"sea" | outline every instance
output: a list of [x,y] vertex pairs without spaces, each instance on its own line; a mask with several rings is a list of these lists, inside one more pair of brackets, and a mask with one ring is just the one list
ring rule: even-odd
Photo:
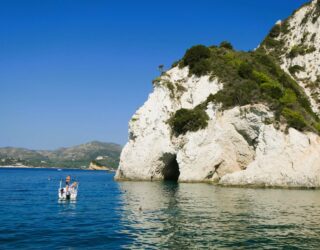
[[[249,188],[228,188],[205,184],[192,184],[169,182],[114,182],[114,174],[102,171],[69,170],[0,168],[0,249],[320,249],[320,190],[253,189]],[[58,202],[59,183],[68,175],[79,182],[79,191],[77,200],[73,202]]]

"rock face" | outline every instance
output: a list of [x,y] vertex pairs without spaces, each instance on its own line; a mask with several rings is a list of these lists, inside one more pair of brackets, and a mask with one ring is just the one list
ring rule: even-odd
[[[129,123],[129,140],[121,153],[120,164],[115,177],[116,180],[172,180],[182,182],[205,182],[218,183],[224,185],[243,185],[285,187],[320,187],[320,137],[312,132],[303,133],[291,128],[287,130],[283,124],[275,122],[274,114],[264,103],[231,108],[221,112],[221,105],[210,102],[206,103],[206,109],[209,119],[207,127],[195,132],[188,132],[177,137],[173,135],[168,121],[176,111],[182,108],[193,109],[198,105],[205,102],[210,94],[214,94],[223,88],[224,84],[217,78],[190,76],[188,67],[181,68],[174,67],[154,82],[154,90],[144,105],[138,110]],[[311,91],[303,79],[308,79],[308,83],[317,81],[320,63],[319,46],[319,30],[320,22],[316,11],[320,11],[320,1],[313,1],[296,12],[293,16],[286,20],[288,31],[284,34],[277,34],[275,38],[283,44],[279,58],[283,69],[291,73],[305,90],[312,102],[314,111],[318,111],[317,101],[314,94],[315,88]],[[307,53],[291,56],[292,50],[302,38],[306,40],[305,46],[311,49]],[[304,71],[292,73],[292,69],[294,65],[304,66]],[[308,23],[304,26],[298,24],[302,22]],[[307,15],[309,20],[301,20]],[[318,41],[316,45],[311,41]],[[318,47],[314,50],[312,46]]]
[[256,156],[254,161],[249,164],[246,170],[223,176],[220,182],[221,184],[232,185],[274,186],[277,187],[320,187],[320,138],[314,134],[303,134],[293,129],[289,129],[289,133],[285,134],[276,130],[271,126],[265,126],[261,132],[258,139],[258,146],[256,150]]
[[116,179],[145,180],[161,180],[166,178],[170,179],[172,174],[168,166],[177,165],[177,151],[179,142],[173,142],[170,128],[167,122],[171,115],[180,108],[193,108],[205,100],[210,93],[215,93],[223,86],[216,80],[210,81],[208,76],[199,78],[195,77],[188,77],[188,69],[185,68],[181,70],[176,67],[166,73],[155,85],[154,91],[149,97],[147,102],[138,110],[129,123],[129,141],[122,151],[120,159],[120,165],[116,175]]
[[90,162],[88,169],[89,170],[103,170],[112,171],[114,170],[106,166],[101,166],[103,165],[98,164],[93,161],[94,162]]
[[[139,109],[130,122],[130,138],[121,155],[120,165],[115,178],[121,180],[159,180],[170,179],[185,182],[218,182],[222,184],[235,185],[293,186],[320,186],[320,138],[314,134],[304,134],[294,129],[289,129],[288,134],[274,128],[274,125],[267,123],[273,118],[273,114],[262,104],[243,106],[220,112],[216,105],[209,104],[207,110],[210,120],[207,128],[196,132],[189,132],[176,138],[172,135],[167,121],[172,113],[183,107],[192,108],[206,99],[209,94],[217,92],[222,86],[217,80],[210,81],[208,77],[188,77],[188,69],[172,68],[156,85],[154,91],[149,97],[148,101]],[[190,89],[177,93],[178,84],[190,87]],[[174,86],[175,96],[167,85],[169,82]]]
[[[313,0],[296,11],[286,20],[277,22],[274,31],[271,35],[276,42],[271,48],[264,44],[270,52],[276,52],[281,66],[287,73],[291,74],[304,89],[307,95],[309,96],[314,112],[320,114],[320,34],[319,30],[320,24],[320,0]],[[283,32],[276,33],[275,30],[282,28]]]

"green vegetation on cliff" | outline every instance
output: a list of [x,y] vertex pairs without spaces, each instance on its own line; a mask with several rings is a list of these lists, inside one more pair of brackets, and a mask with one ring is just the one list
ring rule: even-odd
[[180,67],[189,66],[190,73],[199,76],[209,73],[211,67],[210,66],[210,61],[211,53],[210,49],[203,45],[197,45],[187,50],[183,59],[180,63]]
[[189,131],[197,131],[197,130],[205,128],[207,126],[209,118],[207,114],[203,109],[199,108],[194,108],[196,109],[181,109],[176,112],[171,118],[169,121],[169,123],[173,130],[176,136],[177,135],[184,134],[188,132]]
[[[290,31],[289,22],[291,17],[290,17],[278,23],[271,29],[269,33],[263,41],[258,49],[258,51],[266,52],[271,55],[275,58],[279,60],[282,55],[286,52],[285,49],[286,37],[286,36]],[[307,45],[306,46],[305,41],[310,34],[307,30],[303,35],[300,43],[293,46],[287,56],[292,59],[300,55],[308,54],[313,52],[317,49],[313,46]],[[317,1],[314,8],[309,9],[306,13],[304,17],[301,21],[300,26],[305,26],[307,22],[312,21],[310,22],[314,23],[319,19],[320,15],[320,0]],[[315,42],[315,32],[311,37],[310,41]],[[306,5],[311,4],[308,2],[293,13],[294,14]]]
[[[177,135],[186,133],[188,131],[195,131],[206,127],[207,120],[203,113],[209,102],[220,103],[223,109],[229,109],[236,106],[241,106],[249,104],[264,103],[275,112],[276,121],[286,122],[288,126],[301,130],[319,132],[319,118],[313,112],[309,102],[302,88],[287,74],[280,68],[273,56],[267,55],[263,50],[259,50],[252,52],[235,51],[229,44],[225,42],[218,47],[216,46],[206,47],[202,45],[198,45],[188,49],[185,55],[179,63],[180,67],[189,66],[189,73],[197,76],[210,75],[212,80],[217,77],[224,85],[222,89],[214,95],[210,95],[206,101],[192,110],[178,110],[169,121],[173,131]],[[270,36],[276,36],[284,28],[278,27],[271,31]],[[292,71],[297,71],[301,68],[295,67]]]

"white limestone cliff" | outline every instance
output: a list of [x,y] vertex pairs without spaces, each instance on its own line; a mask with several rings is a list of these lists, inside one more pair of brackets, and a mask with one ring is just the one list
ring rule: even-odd
[[172,140],[170,128],[167,122],[171,115],[180,108],[193,108],[205,100],[210,93],[215,93],[222,87],[217,80],[210,81],[208,75],[200,78],[188,76],[188,67],[180,70],[176,67],[167,72],[155,85],[154,91],[149,97],[146,103],[138,110],[129,123],[129,141],[122,151],[119,168],[116,177],[118,179],[131,179],[148,180],[152,179],[157,180],[163,179],[163,170],[165,162],[174,160],[177,152],[175,143]]
[[[205,100],[210,93],[215,93],[223,86],[216,79],[212,81],[207,77],[188,77],[188,68],[173,68],[164,75],[155,85],[155,89],[146,102],[135,114],[129,124],[130,137],[121,154],[120,165],[116,175],[116,180],[158,180],[169,179],[176,174],[179,182],[213,182],[228,185],[298,186],[303,187],[320,186],[320,138],[314,134],[304,134],[294,129],[289,129],[288,135],[281,128],[276,129],[273,124],[269,124],[274,115],[263,104],[249,105],[219,112],[219,106],[209,103],[206,111],[210,118],[207,128],[196,132],[189,132],[176,138],[172,135],[167,121],[174,112],[181,108],[193,108]],[[179,84],[185,86],[184,90],[179,90]]]
[[[285,25],[287,31],[280,33],[279,37],[275,38],[277,40],[282,43],[281,50],[276,53],[280,53],[280,59],[281,67],[289,74],[296,79],[300,86],[304,88],[306,93],[308,96],[313,108],[314,112],[320,114],[320,31],[320,0],[314,0],[307,4],[306,4],[296,11],[287,20],[278,22],[275,25]],[[290,67],[300,66],[301,68],[296,72],[290,73]],[[298,52],[294,55],[291,55],[293,48]]]
[[276,130],[271,126],[266,126],[263,130],[259,137],[255,160],[249,164],[246,170],[223,176],[220,183],[227,185],[243,185],[283,187],[320,187],[320,138],[314,134],[303,134],[293,129],[289,129],[289,135]]
[[[222,185],[245,185],[275,187],[320,187],[320,137],[313,133],[303,133],[291,128],[286,132],[285,125],[274,122],[274,114],[263,104],[249,105],[222,111],[219,105],[211,103],[207,105],[206,111],[209,117],[208,126],[204,129],[182,135],[177,137],[172,134],[168,121],[176,111],[182,108],[191,109],[204,102],[210,94],[214,94],[223,88],[223,83],[216,78],[189,76],[188,67],[181,69],[174,67],[154,82],[154,90],[144,105],[138,110],[129,123],[129,140],[121,153],[120,164],[115,177],[118,180],[164,180],[169,179],[181,182],[207,182],[218,183]],[[280,48],[276,48],[282,69],[292,76],[305,91],[310,100],[314,112],[319,114],[320,104],[320,0],[314,0],[302,7],[286,20],[277,22],[284,30],[275,39],[281,44]],[[292,50],[297,48],[301,51],[292,56]],[[293,72],[292,67],[298,66],[299,70]]]

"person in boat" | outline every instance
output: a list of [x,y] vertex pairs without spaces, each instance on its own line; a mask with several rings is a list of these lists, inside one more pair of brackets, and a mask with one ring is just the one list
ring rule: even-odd
[[69,189],[69,188],[73,188],[77,186],[77,182],[73,182],[70,186],[71,181],[71,177],[68,175],[66,178],[66,192],[68,195]]
[[68,175],[66,178],[66,193],[68,194],[70,184],[71,180],[71,177]]

